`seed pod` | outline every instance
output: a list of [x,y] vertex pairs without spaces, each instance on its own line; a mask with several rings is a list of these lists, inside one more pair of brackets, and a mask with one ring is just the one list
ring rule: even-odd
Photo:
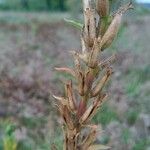
[[109,69],[106,74],[98,83],[92,91],[91,93],[91,97],[96,97],[100,92],[104,86],[106,82],[107,82],[109,78],[112,73],[111,69],[110,71]]
[[100,107],[107,98],[109,96],[106,94],[101,95],[103,96],[98,97],[95,103],[94,104],[94,108],[86,121],[88,121],[92,119],[98,111]]
[[93,10],[91,10],[90,18],[89,27],[89,31],[90,45],[88,46],[93,46],[95,38],[96,38],[96,24],[95,15],[95,11]]
[[91,68],[95,68],[97,66],[97,62],[98,54],[100,48],[99,47],[101,38],[99,37],[100,38],[95,38],[94,44],[91,52],[89,56],[88,62],[88,66]]
[[85,22],[83,36],[85,43],[86,46],[87,44],[87,47],[92,47],[94,43],[94,39],[96,38],[96,24],[95,15],[95,11],[92,9],[88,9],[90,8],[86,9],[85,14]]
[[108,28],[101,41],[100,47],[101,45],[101,50],[103,50],[111,45],[118,32],[119,28],[121,24],[122,17],[122,13],[120,14],[116,14],[112,22]]
[[72,118],[71,120],[71,116],[67,107],[64,107],[63,111],[63,115],[62,115],[65,123],[66,123],[67,126],[70,130],[74,129],[74,124]]
[[108,15],[109,13],[109,0],[97,0],[96,7],[96,9],[100,17],[104,17]]
[[92,83],[94,79],[93,70],[91,69],[90,68],[86,74],[85,79],[85,83],[84,90],[86,94],[88,94],[92,86]]
[[95,106],[91,105],[89,107],[82,116],[79,121],[82,125],[84,122],[86,122],[86,121],[90,115],[94,107]]
[[82,125],[83,124],[87,122],[90,121],[97,112],[99,108],[103,102],[107,97],[108,95],[107,94],[103,94],[103,95],[98,97],[95,102],[91,105],[89,107],[84,113],[80,119],[79,121]]
[[69,107],[73,113],[74,112],[76,111],[76,107],[75,100],[73,93],[72,81],[68,81],[70,82],[66,84],[66,94],[68,102]]
[[83,99],[82,99],[79,104],[78,108],[78,112],[77,115],[78,113],[78,118],[79,118],[83,115],[86,110],[86,106],[87,102]]

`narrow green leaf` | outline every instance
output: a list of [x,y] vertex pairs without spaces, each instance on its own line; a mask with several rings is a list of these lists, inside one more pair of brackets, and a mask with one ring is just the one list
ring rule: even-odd
[[66,22],[71,25],[79,29],[82,29],[83,28],[83,24],[73,20],[64,18],[65,22]]
[[89,150],[107,150],[111,148],[109,147],[104,145],[96,144],[95,145],[91,145],[88,149]]

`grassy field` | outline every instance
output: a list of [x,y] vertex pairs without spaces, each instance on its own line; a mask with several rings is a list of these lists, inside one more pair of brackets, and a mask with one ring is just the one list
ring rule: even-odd
[[[51,96],[51,93],[63,93],[61,80],[69,76],[57,74],[54,70],[54,66],[72,66],[71,57],[68,52],[71,50],[80,50],[80,31],[66,24],[62,19],[69,17],[68,14],[24,13],[6,13],[1,12],[0,15],[0,98],[0,150],[9,145],[17,145],[19,150],[51,150],[50,146],[53,142],[61,150],[62,140],[61,128],[59,125],[60,119],[54,106],[54,100]],[[111,146],[113,150],[148,150],[150,147],[150,136],[149,125],[145,122],[149,122],[150,107],[150,50],[149,46],[150,32],[149,23],[150,25],[150,13],[139,10],[126,16],[119,34],[111,48],[106,51],[102,57],[104,58],[113,54],[117,54],[117,59],[114,65],[114,74],[108,86],[110,97],[106,104],[105,104],[94,119],[95,123],[101,123],[104,129],[103,138],[98,137],[99,142],[107,144]],[[8,149],[11,150],[10,146]]]

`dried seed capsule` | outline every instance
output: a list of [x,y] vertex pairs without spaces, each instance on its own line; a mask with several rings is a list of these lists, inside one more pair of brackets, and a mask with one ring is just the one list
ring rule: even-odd
[[93,109],[94,109],[94,105],[90,105],[89,107],[82,116],[79,121],[81,124],[85,122],[86,122],[86,121],[90,115]]
[[100,48],[99,47],[101,38],[99,37],[100,38],[95,38],[94,44],[91,52],[88,59],[88,66],[91,68],[95,68],[97,66],[97,62],[98,54]]
[[85,42],[85,45],[87,45],[87,47],[92,47],[94,43],[94,39],[96,38],[96,24],[95,15],[95,11],[92,9],[87,8],[85,12],[85,21],[83,38]]
[[79,104],[78,109],[78,113],[77,113],[79,118],[83,115],[86,110],[86,106],[87,102],[83,99],[82,99]]
[[133,8],[132,3],[129,3],[125,5],[119,9],[115,15],[113,20],[109,27],[108,28],[102,39],[101,43],[100,47],[101,45],[101,50],[103,50],[111,45],[118,32],[119,28],[121,24],[122,16],[122,14],[128,10],[128,9],[132,9]]
[[107,82],[109,78],[112,73],[111,69],[110,71],[109,69],[106,74],[98,83],[92,91],[91,93],[91,97],[94,97],[98,95],[104,86],[106,82]]
[[74,130],[74,124],[69,111],[67,107],[65,106],[64,105],[63,114],[62,114],[65,124],[66,122],[67,127],[72,130],[73,128]]
[[103,95],[98,97],[95,102],[91,105],[89,107],[84,113],[81,117],[79,121],[82,125],[83,124],[91,120],[92,118],[97,112],[99,108],[103,102],[107,97],[108,95],[107,94],[103,94]]
[[66,84],[66,94],[68,102],[69,107],[73,113],[74,112],[76,111],[76,107],[75,100],[73,93],[72,81],[68,81],[70,82]]
[[121,22],[122,18],[122,14],[116,14],[116,15],[113,20],[109,27],[108,28],[102,39],[101,44],[101,48],[102,50],[110,46],[112,43],[118,32]]
[[88,94],[92,86],[92,83],[94,79],[93,70],[91,69],[90,68],[86,74],[85,79],[85,83],[84,90],[86,94]]
[[99,16],[104,17],[108,15],[109,13],[109,0],[97,0],[96,8],[99,15]]
[[92,119],[95,115],[99,109],[100,107],[107,98],[109,96],[106,94],[103,95],[97,98],[96,102],[94,104],[94,108],[91,113],[87,120],[85,121],[88,121]]

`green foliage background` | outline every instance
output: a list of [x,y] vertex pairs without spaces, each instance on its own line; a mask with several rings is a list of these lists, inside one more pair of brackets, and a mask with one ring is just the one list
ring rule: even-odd
[[[81,9],[81,2],[78,1],[80,0],[1,0],[0,5],[0,9],[3,10],[17,10],[38,11],[48,11],[46,10],[55,11],[65,11],[70,10],[75,13],[76,11],[80,11]],[[122,3],[128,1],[126,0],[111,0],[109,1],[113,4],[113,8],[114,8]]]
[[35,11],[44,10],[61,10],[63,11],[68,9],[67,2],[66,0],[3,0],[0,4],[0,9],[3,10],[25,10],[32,11],[30,10],[34,11],[37,10]]

